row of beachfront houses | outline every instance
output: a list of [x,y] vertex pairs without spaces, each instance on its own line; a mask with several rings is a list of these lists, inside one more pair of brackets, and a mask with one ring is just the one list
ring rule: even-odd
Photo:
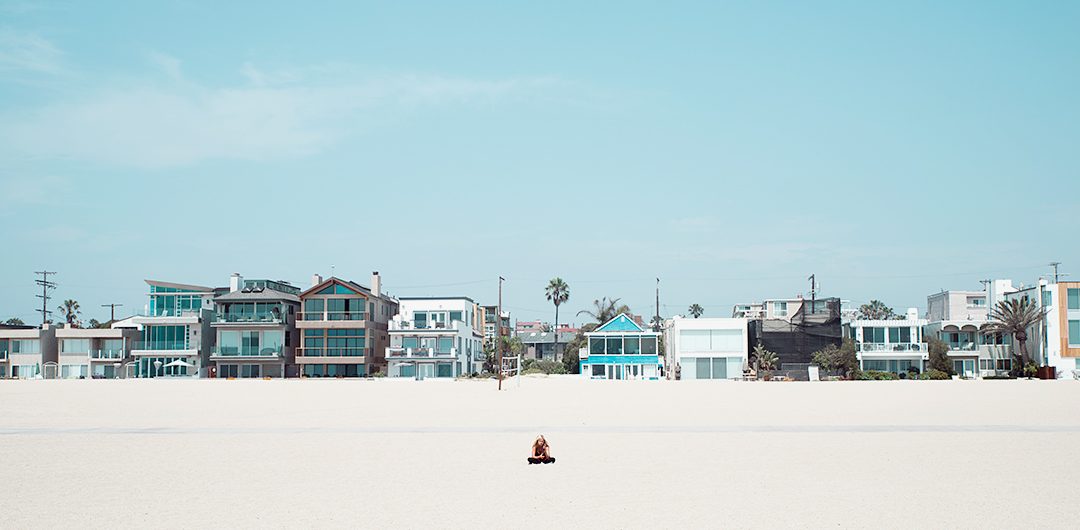
[[0,329],[0,378],[96,378],[184,376],[232,378],[295,377],[359,377],[381,373],[394,377],[457,377],[482,370],[484,342],[509,327],[508,314],[496,319],[496,307],[481,305],[466,297],[421,298],[391,297],[381,291],[381,276],[375,271],[368,286],[335,277],[313,276],[311,286],[303,290],[284,281],[252,280],[233,274],[228,287],[213,287],[149,280],[149,302],[144,313],[114,322],[104,329],[82,329],[63,326],[5,326]]
[[[0,328],[0,378],[95,378],[183,376],[242,378],[271,377],[357,377],[377,374],[405,378],[453,378],[485,370],[485,346],[497,335],[510,335],[509,315],[465,297],[392,297],[382,292],[380,275],[375,272],[368,287],[349,280],[314,276],[307,290],[272,280],[247,280],[234,273],[228,287],[217,288],[150,280],[147,311],[97,330],[46,326]],[[861,320],[838,299],[776,299],[735,306],[731,318],[670,318],[657,328],[644,327],[641,319],[621,314],[586,334],[587,346],[578,351],[580,375],[593,379],[739,379],[751,371],[750,354],[757,343],[779,355],[779,371],[807,374],[813,352],[847,338],[854,340],[861,369],[899,373],[925,372],[929,359],[928,341],[931,336],[946,342],[954,373],[967,379],[1003,374],[1013,368],[1014,337],[988,334],[989,309],[999,301],[1026,297],[1041,307],[1046,318],[1028,331],[1028,350],[1039,365],[1054,367],[1061,377],[1080,369],[1080,282],[1053,283],[1042,280],[1030,287],[1016,287],[1010,280],[994,280],[981,291],[944,291],[928,296],[925,315],[914,309],[887,320]],[[574,333],[530,331],[517,334],[526,346],[525,358],[561,360]]]

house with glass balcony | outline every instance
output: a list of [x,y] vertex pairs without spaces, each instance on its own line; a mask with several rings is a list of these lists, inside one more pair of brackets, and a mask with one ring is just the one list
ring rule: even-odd
[[663,370],[658,348],[661,333],[652,331],[637,323],[634,319],[622,313],[592,331],[585,334],[588,340],[588,346],[579,350],[579,365],[582,376],[589,379],[630,380],[639,379],[654,380],[663,377]]
[[136,329],[113,328],[95,328],[85,329],[62,326],[55,331],[58,353],[58,374],[59,378],[76,379],[94,378],[99,379],[109,379],[123,377],[123,365],[130,361],[129,355],[139,338],[139,333]]
[[132,348],[130,361],[125,364],[125,377],[149,378],[206,375],[210,364],[209,359],[215,337],[211,325],[213,318],[215,297],[230,290],[226,288],[217,288],[152,280],[145,281],[150,286],[149,301],[145,311],[130,320],[140,328],[139,338]]
[[390,322],[390,344],[386,351],[389,377],[422,379],[431,378],[451,378],[481,371],[483,360],[484,320],[483,313],[474,301],[466,297],[428,298],[413,297],[400,299],[400,314]]
[[[1018,299],[1027,298],[1042,309],[1044,316],[1041,322],[1028,328],[1026,347],[1033,362],[1040,366],[1051,366],[1055,368],[1057,377],[1080,376],[1080,282],[1054,282],[1041,279],[1037,284],[1005,294],[1005,299]],[[1012,336],[1007,336],[1003,342],[1010,353],[1018,351],[1018,346]]]
[[298,343],[296,319],[300,309],[300,289],[283,281],[261,280],[245,280],[237,273],[230,280],[230,291],[214,298],[215,314],[211,325],[216,335],[216,340],[210,356],[210,376],[221,378],[296,377],[294,346]]
[[41,328],[30,326],[22,326],[0,325],[0,378],[35,379],[56,377],[56,346],[55,327],[45,323]]
[[861,370],[870,371],[891,372],[897,374],[920,374],[924,372],[929,359],[928,348],[923,339],[923,328],[928,322],[924,319],[918,318],[918,310],[910,309],[904,319],[882,320],[868,320],[856,319],[845,324],[847,336],[855,341],[856,353]]
[[381,277],[377,271],[372,273],[371,288],[353,282],[334,277],[325,280],[319,275],[313,275],[311,287],[298,295],[302,306],[296,322],[297,331],[300,337],[295,359],[298,374],[302,377],[364,377],[386,369],[385,351],[389,343],[388,323],[398,312],[399,301],[382,292]]
[[941,340],[949,346],[948,356],[952,363],[954,373],[960,377],[973,378],[1006,373],[1013,367],[1007,337],[982,333],[989,323],[988,316],[989,308],[1005,298],[1007,294],[1016,291],[1010,280],[994,280],[987,284],[987,289],[982,291],[962,290],[944,290],[927,297],[927,322],[923,335]]

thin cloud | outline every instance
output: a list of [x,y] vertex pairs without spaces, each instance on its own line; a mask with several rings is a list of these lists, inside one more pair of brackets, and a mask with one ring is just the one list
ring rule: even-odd
[[362,112],[388,108],[449,104],[506,97],[512,94],[536,93],[558,81],[546,78],[480,80],[437,76],[411,75],[371,78],[322,72],[319,76],[284,72],[266,73],[249,64],[240,70],[250,83],[228,87],[208,87],[183,78],[179,61],[164,54],[153,54],[150,59],[170,77],[167,84],[146,80],[109,87],[74,101],[60,102],[0,117],[0,141],[21,154],[48,157],[64,157],[141,168],[161,168],[188,165],[214,159],[233,159],[259,161],[309,155],[330,147],[351,130],[363,125]]
[[20,31],[10,28],[0,28],[0,71],[21,71],[42,74],[56,74],[62,72],[62,64],[63,52],[50,41],[34,33]]

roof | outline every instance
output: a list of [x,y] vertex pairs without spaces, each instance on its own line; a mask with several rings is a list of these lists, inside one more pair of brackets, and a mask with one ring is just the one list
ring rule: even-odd
[[[526,332],[515,335],[525,344],[550,343],[555,343],[555,333],[551,332]],[[568,343],[576,337],[576,333],[566,332],[559,332],[559,343]]]
[[210,287],[161,281],[146,279],[146,283],[153,286],[166,287],[181,289],[188,291],[203,292],[212,292],[215,288]]
[[[299,296],[301,299],[310,296],[317,294],[332,284],[342,285],[349,289],[357,292],[360,296],[369,297],[375,296],[369,288],[352,281],[346,280],[336,277],[330,277],[320,283],[301,292]],[[393,302],[397,300],[381,292],[379,298]]]
[[622,331],[639,332],[645,332],[646,330],[638,324],[625,313],[621,313],[597,328],[592,332],[618,332]]
[[217,297],[213,300],[217,302],[244,301],[289,301],[299,303],[300,301],[299,296],[270,289],[265,289],[260,291],[252,291],[244,292],[243,290],[227,293]]
[[[475,301],[468,297],[462,296],[429,296],[425,297],[400,297],[399,300],[462,300],[467,301],[471,303],[475,303]],[[490,307],[489,305],[484,307]]]

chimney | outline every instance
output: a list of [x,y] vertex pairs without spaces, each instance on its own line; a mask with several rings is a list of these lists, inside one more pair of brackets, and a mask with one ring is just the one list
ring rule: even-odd
[[917,320],[918,318],[918,309],[916,308],[908,308],[906,314],[906,318],[909,320]]
[[242,285],[243,279],[239,273],[233,273],[230,278],[230,292],[235,292],[239,291]]
[[371,281],[371,291],[374,296],[377,297],[381,296],[381,277],[378,271],[373,271]]
[[312,283],[311,286],[314,287],[322,283],[323,279],[321,275],[317,274],[313,274],[311,280]]

